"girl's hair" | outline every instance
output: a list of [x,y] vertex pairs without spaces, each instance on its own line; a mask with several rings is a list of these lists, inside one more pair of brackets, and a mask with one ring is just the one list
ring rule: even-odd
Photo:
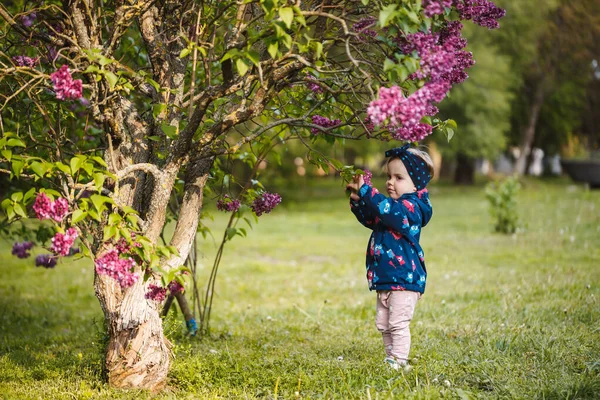
[[[430,155],[426,152],[423,150],[416,148],[412,148],[412,147],[407,149],[407,151],[417,156],[422,159],[425,163],[432,178],[434,175],[434,165]],[[387,161],[386,166],[394,159],[399,157],[395,156],[391,156]]]

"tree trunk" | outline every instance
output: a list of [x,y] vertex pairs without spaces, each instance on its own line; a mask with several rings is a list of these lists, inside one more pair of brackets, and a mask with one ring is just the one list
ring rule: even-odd
[[141,278],[131,287],[125,290],[121,289],[117,282],[106,276],[97,275],[95,285],[97,294],[105,314],[109,338],[109,342],[106,350],[105,371],[110,385],[119,388],[147,389],[153,391],[157,391],[163,388],[165,384],[170,364],[170,342],[164,337],[162,323],[158,309],[159,304],[145,298],[145,284]]
[[538,83],[531,106],[530,110],[528,123],[524,131],[521,139],[519,156],[515,164],[514,172],[519,175],[524,175],[526,170],[528,157],[531,151],[531,148],[534,141],[536,127],[540,111],[543,104],[545,95],[544,86],[544,81]]
[[454,183],[461,185],[473,185],[475,180],[474,178],[475,172],[474,160],[462,153],[457,153],[456,160],[456,167],[454,177]]

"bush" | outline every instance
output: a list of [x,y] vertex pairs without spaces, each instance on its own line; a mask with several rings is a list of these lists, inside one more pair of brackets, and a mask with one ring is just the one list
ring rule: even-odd
[[520,188],[520,183],[516,177],[508,177],[503,180],[489,183],[486,188],[486,197],[490,203],[490,213],[495,221],[495,231],[508,234],[513,233],[516,231],[518,221],[517,202],[516,196]]

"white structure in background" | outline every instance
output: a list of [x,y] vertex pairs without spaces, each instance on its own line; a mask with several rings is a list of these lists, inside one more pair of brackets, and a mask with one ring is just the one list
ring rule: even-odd
[[528,171],[529,175],[538,176],[542,175],[544,169],[542,161],[544,156],[544,151],[539,148],[533,148],[531,152],[532,158]]
[[494,164],[494,168],[497,173],[505,174],[507,175],[512,173],[513,171],[513,161],[508,157],[505,154],[501,153],[495,161]]
[[559,154],[555,154],[554,156],[547,158],[549,167],[551,174],[555,175],[559,175],[562,173],[562,169],[561,165],[560,160],[561,159]]

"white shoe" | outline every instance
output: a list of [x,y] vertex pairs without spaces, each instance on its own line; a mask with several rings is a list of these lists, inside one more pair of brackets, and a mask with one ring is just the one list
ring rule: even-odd
[[391,357],[387,357],[384,359],[384,363],[389,367],[395,370],[396,371],[400,371],[398,370],[403,369],[405,373],[406,372],[410,371],[411,367],[406,360],[396,360],[395,358]]

